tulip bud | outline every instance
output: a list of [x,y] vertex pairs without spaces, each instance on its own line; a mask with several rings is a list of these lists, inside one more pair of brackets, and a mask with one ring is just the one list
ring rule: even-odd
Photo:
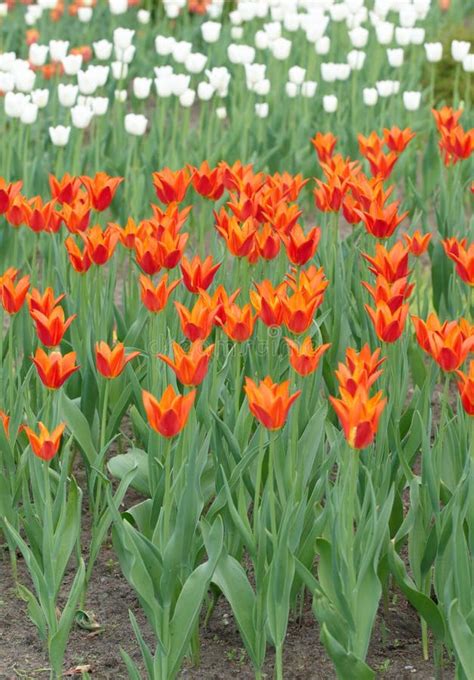
[[185,64],[186,60],[191,53],[192,47],[192,43],[185,41],[179,41],[174,43],[172,54],[174,60],[178,63]]
[[317,87],[317,82],[313,81],[306,81],[302,84],[301,89],[301,93],[303,97],[308,98],[313,98],[315,95]]
[[34,104],[40,109],[42,109],[46,107],[48,103],[49,99],[49,89],[37,89],[31,91],[31,99]]
[[62,61],[63,68],[66,75],[71,76],[77,75],[77,74],[81,68],[83,59],[82,55],[78,54],[70,54],[63,58]]
[[173,51],[176,41],[174,37],[167,37],[158,35],[155,39],[155,50],[159,56],[169,56]]
[[392,41],[393,37],[394,29],[394,25],[389,22],[381,21],[375,26],[377,39],[380,45],[387,45]]
[[204,69],[207,61],[207,56],[203,54],[199,53],[192,53],[188,55],[185,61],[185,66],[186,70],[190,73],[195,74],[201,73]]
[[37,105],[31,102],[26,102],[21,111],[20,119],[23,124],[30,125],[36,122],[38,113],[38,109]]
[[62,147],[66,146],[69,140],[71,129],[69,126],[67,127],[59,125],[55,127],[49,127],[49,135],[52,143],[56,146]]
[[137,18],[139,23],[143,25],[145,25],[149,24],[151,17],[151,15],[149,11],[144,9],[140,9],[137,13]]
[[114,93],[114,97],[116,101],[120,103],[124,103],[127,99],[127,90],[121,89],[117,89]]
[[285,89],[286,93],[289,98],[294,98],[298,95],[299,89],[298,85],[295,85],[297,84],[291,82],[287,82],[285,85]]
[[330,49],[330,38],[326,36],[323,36],[316,41],[315,46],[315,50],[317,54],[323,56],[328,54]]
[[91,7],[81,6],[79,8],[78,6],[77,14],[78,18],[81,23],[88,23],[92,20],[93,11]]
[[110,59],[112,53],[113,45],[112,43],[105,39],[101,40],[93,43],[93,47],[94,53],[97,59],[101,61],[105,61]]
[[292,45],[291,41],[281,37],[276,40],[270,44],[270,49],[273,55],[276,59],[281,61],[285,60],[289,57],[291,50]]
[[209,44],[216,43],[219,39],[222,27],[221,22],[207,21],[201,24],[201,33],[204,41]]
[[463,70],[468,73],[472,73],[474,70],[474,54],[469,54],[464,57],[463,62]]
[[376,88],[363,88],[363,101],[366,106],[375,106],[378,100],[378,93]]
[[264,78],[258,82],[253,86],[253,90],[257,95],[262,96],[266,96],[269,94],[271,87],[271,83],[269,79]]
[[255,106],[255,112],[257,116],[258,117],[263,119],[268,117],[269,111],[269,107],[268,103],[264,102],[266,103],[256,103]]
[[364,28],[359,26],[360,27],[355,28],[349,32],[349,37],[351,42],[354,47],[359,49],[365,47],[367,43],[369,34],[368,30]]
[[270,41],[268,35],[265,31],[262,30],[258,30],[255,35],[255,45],[257,49],[261,50],[265,50],[269,47]]
[[289,81],[297,85],[301,85],[304,81],[306,74],[306,69],[298,66],[294,66],[289,69],[288,73]]
[[197,92],[198,98],[202,101],[209,101],[212,97],[214,93],[214,89],[212,85],[208,83],[203,81],[198,84]]
[[78,82],[79,92],[84,95],[92,95],[97,88],[97,83],[94,71],[87,70],[87,71],[78,70],[77,77]]
[[387,48],[387,53],[388,61],[391,67],[396,68],[403,66],[404,57],[404,53],[403,49],[399,48],[393,49]]
[[81,105],[77,105],[71,108],[71,114],[73,126],[79,129],[84,129],[89,126],[93,116],[93,110],[87,106]]
[[111,14],[117,16],[126,13],[128,6],[128,0],[109,0],[109,9]]
[[217,107],[216,110],[216,115],[219,120],[223,120],[227,118],[227,112],[226,107]]
[[453,59],[458,62],[462,62],[465,57],[469,54],[471,43],[467,41],[461,41],[453,40],[451,44],[451,54]]
[[111,63],[112,73],[114,80],[122,80],[126,78],[128,73],[128,65],[125,63],[120,61],[116,61]]
[[46,62],[47,57],[49,49],[48,45],[40,45],[36,43],[32,43],[29,47],[29,54],[28,58],[32,65],[37,66],[43,66]]
[[189,88],[179,95],[179,101],[182,107],[189,108],[193,106],[195,99],[196,94],[195,90]]
[[90,103],[94,116],[102,116],[106,114],[108,110],[109,100],[107,97],[92,97]]
[[57,40],[49,40],[49,48],[51,60],[54,62],[61,62],[66,57],[69,47],[69,41]]
[[77,96],[80,88],[76,85],[59,83],[58,86],[58,96],[59,102],[63,107],[70,108],[75,104]]
[[353,71],[359,71],[363,68],[365,61],[366,57],[366,53],[363,51],[357,50],[353,50],[348,53],[347,58],[348,63],[350,67]]

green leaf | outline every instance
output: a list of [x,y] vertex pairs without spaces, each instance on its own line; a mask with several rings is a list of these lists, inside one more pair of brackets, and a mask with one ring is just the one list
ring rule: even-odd
[[111,474],[121,481],[131,470],[135,469],[135,475],[131,481],[130,485],[140,493],[146,496],[150,496],[150,492],[148,476],[148,456],[145,451],[137,448],[132,448],[125,453],[115,456],[108,461],[107,466]]
[[59,403],[59,408],[62,418],[66,422],[76,441],[82,450],[86,457],[87,461],[90,466],[94,465],[98,454],[93,442],[91,430],[87,420],[76,403],[68,398],[63,391],[61,393]]
[[474,680],[474,634],[460,610],[458,599],[454,599],[449,607],[448,618],[449,630],[453,641],[456,654],[461,664],[467,680]]
[[330,634],[326,624],[323,624],[321,630],[321,639],[336,668],[337,673],[340,680],[375,680],[375,673],[367,664],[352,653],[344,649],[336,639]]

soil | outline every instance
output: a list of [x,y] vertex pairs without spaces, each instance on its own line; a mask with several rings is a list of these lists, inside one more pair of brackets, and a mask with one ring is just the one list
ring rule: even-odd
[[[77,667],[84,666],[93,678],[99,680],[124,680],[128,677],[119,650],[123,648],[140,664],[140,654],[129,623],[128,610],[132,611],[136,617],[148,643],[153,645],[153,637],[133,591],[123,577],[110,543],[105,543],[97,562],[88,596],[87,609],[93,612],[104,631],[94,634],[74,626],[69,640],[64,667],[66,675],[80,676]],[[422,660],[419,621],[414,611],[397,592],[393,592],[386,624],[381,613],[378,617],[367,661],[377,673],[377,678],[404,680],[414,676],[423,680],[435,680],[434,664]],[[11,576],[8,556],[4,554],[0,564],[0,680],[41,680],[49,677],[48,661],[33,625],[29,620],[25,604],[17,597]],[[230,610],[225,601],[221,598],[206,629],[201,629],[201,659],[199,667],[193,667],[189,661],[185,662],[179,677],[184,679],[223,680],[230,678],[252,680],[254,673],[244,650]],[[336,678],[332,665],[319,641],[318,626],[311,612],[311,599],[308,595],[301,621],[290,621],[285,649],[284,667],[287,680],[315,680]],[[264,677],[273,678],[273,653],[269,647]],[[19,560],[19,575],[21,582],[28,584],[29,579],[23,563]],[[448,662],[444,672],[444,680],[455,678],[452,667]],[[65,577],[65,588],[69,587],[73,575],[72,571]]]

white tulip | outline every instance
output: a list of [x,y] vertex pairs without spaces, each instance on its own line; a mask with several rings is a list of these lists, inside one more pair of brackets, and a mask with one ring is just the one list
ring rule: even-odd
[[159,98],[168,98],[172,95],[173,73],[169,77],[165,77],[157,78],[154,81],[157,94]]
[[404,106],[407,111],[417,111],[419,108],[421,100],[421,92],[413,91],[407,91],[403,93],[403,102]]
[[58,97],[60,105],[67,108],[70,108],[75,105],[79,90],[78,85],[58,83]]
[[334,95],[326,95],[324,96],[323,97],[323,107],[325,112],[329,113],[333,113],[337,110],[338,106],[338,100],[336,96]]
[[256,103],[255,106],[255,112],[256,116],[262,119],[267,118],[269,113],[269,107],[268,103],[264,102],[265,103]]
[[464,57],[463,62],[463,70],[468,73],[472,73],[474,70],[474,54],[469,54]]
[[120,15],[126,13],[128,6],[128,0],[109,0],[109,10],[112,15]]
[[441,61],[443,53],[443,46],[441,42],[434,42],[430,43],[425,43],[424,45],[427,61],[432,63],[436,63]]
[[378,42],[382,45],[387,45],[393,40],[394,26],[391,22],[381,21],[375,27],[376,31],[376,35]]
[[265,78],[254,84],[253,90],[257,95],[262,96],[267,96],[271,89],[271,83],[269,79]]
[[198,98],[202,101],[209,101],[212,97],[214,93],[214,89],[211,84],[203,81],[198,84],[197,92]]
[[116,47],[114,48],[115,54],[117,61],[121,61],[122,63],[129,64],[132,62],[135,55],[136,49],[135,45],[129,45],[124,51]]
[[128,73],[128,66],[126,63],[119,61],[115,61],[111,63],[111,65],[113,78],[116,80],[122,80],[126,78]]
[[291,50],[292,42],[282,37],[277,39],[270,44],[270,49],[274,57],[278,60],[285,60],[289,57]]
[[417,12],[413,5],[408,4],[400,7],[399,18],[400,26],[407,28],[411,28],[415,25],[417,18]]
[[322,80],[326,82],[335,82],[337,77],[337,73],[336,64],[330,62],[327,63],[322,63],[320,68]]
[[79,92],[84,95],[93,95],[97,88],[97,80],[94,72],[89,70],[84,71],[80,69],[77,74],[77,79],[79,88]]
[[84,129],[89,126],[93,116],[93,110],[87,106],[83,105],[77,105],[71,108],[71,114],[73,126],[79,129]]
[[295,11],[289,11],[284,15],[283,20],[283,25],[285,29],[289,32],[296,32],[300,27],[300,23],[299,14]]
[[255,45],[257,49],[261,50],[265,50],[269,47],[270,41],[268,34],[262,30],[258,30],[255,35]]
[[71,128],[72,127],[68,126],[59,125],[54,127],[49,127],[49,135],[52,143],[56,146],[63,147],[67,145],[70,137]]
[[0,71],[9,72],[11,71],[16,60],[16,56],[15,52],[7,52],[3,53],[0,53]]
[[404,52],[402,48],[397,48],[393,49],[387,48],[387,55],[388,61],[391,67],[397,68],[402,66],[404,61]]
[[113,45],[112,43],[105,39],[92,43],[95,56],[98,60],[105,61],[110,59],[112,53]]
[[23,124],[28,125],[34,124],[36,122],[38,115],[38,106],[31,102],[27,102],[22,108],[20,116],[20,120]]
[[168,56],[172,54],[176,41],[174,37],[169,37],[157,35],[155,39],[155,50],[159,56]]
[[31,99],[34,104],[40,109],[42,109],[46,107],[48,103],[49,99],[49,89],[36,89],[31,91]]
[[210,44],[218,42],[221,33],[222,25],[220,22],[211,21],[207,21],[201,24],[201,33],[204,41]]
[[296,84],[291,82],[287,82],[285,85],[285,89],[286,93],[289,98],[296,98],[299,92],[299,88]]
[[91,7],[81,6],[79,8],[78,6],[77,14],[78,18],[81,23],[88,23],[92,20],[93,11]]
[[106,114],[108,110],[109,101],[108,97],[93,97],[90,102],[93,112],[94,116],[102,116]]
[[344,64],[340,63],[342,64],[336,64],[334,65],[336,74],[336,79],[340,81],[347,81],[350,76],[351,68],[349,64],[348,63]]
[[340,22],[347,18],[348,13],[348,9],[345,4],[339,3],[341,4],[334,4],[329,7],[330,14],[331,18],[334,22]]
[[4,108],[6,116],[12,118],[20,118],[21,113],[22,109],[29,101],[29,97],[21,93],[7,92],[4,98]]
[[8,5],[9,4],[1,2],[3,3],[0,3],[0,18],[3,18],[7,16],[8,12]]
[[249,22],[255,19],[256,15],[256,4],[252,2],[246,2],[241,0],[239,3],[239,12],[241,16],[243,22]]
[[185,68],[189,73],[196,74],[201,73],[204,69],[206,65],[207,61],[207,56],[203,54],[199,53],[192,53],[187,56],[185,63]]
[[252,90],[254,85],[265,78],[266,74],[266,64],[251,63],[253,64],[244,64],[246,79],[247,87]]
[[461,41],[453,40],[451,44],[451,54],[453,59],[458,62],[462,62],[469,53],[471,43],[467,41]]
[[174,74],[171,79],[172,94],[179,97],[185,92],[189,89],[190,82],[191,78],[189,75],[181,74]]
[[130,113],[125,116],[124,121],[125,131],[129,134],[135,136],[143,136],[146,130],[148,121],[146,117],[141,114],[136,114]]
[[144,9],[140,9],[137,13],[137,18],[139,23],[143,25],[146,25],[150,23],[151,15],[149,11]]
[[154,71],[156,78],[168,78],[172,76],[174,72],[173,71],[173,67],[170,65],[166,65],[158,67],[154,67]]
[[151,87],[153,82],[151,78],[143,77],[136,77],[133,81],[133,90],[134,96],[138,99],[147,99],[150,95]]
[[192,43],[185,41],[179,41],[174,43],[172,54],[174,60],[178,63],[185,64],[186,60],[191,53],[192,47]]
[[29,60],[31,64],[38,67],[43,66],[46,62],[49,49],[48,45],[40,45],[36,43],[32,43],[29,47]]
[[233,26],[240,26],[242,23],[242,17],[239,11],[238,10],[234,10],[229,13],[229,18]]
[[365,47],[367,43],[369,35],[369,31],[363,27],[359,26],[360,27],[355,28],[349,32],[349,38],[351,42],[354,47],[359,49]]
[[23,69],[15,73],[14,72],[15,82],[15,86],[18,91],[27,93],[31,91],[34,87],[36,76],[35,72],[29,69]]
[[100,65],[90,65],[87,70],[94,73],[98,87],[102,87],[106,84],[109,74],[110,70],[110,66]]
[[302,84],[301,89],[301,93],[303,97],[308,98],[313,98],[315,95],[317,87],[317,82],[313,81],[306,81]]
[[270,41],[276,40],[281,37],[282,30],[281,23],[277,21],[264,24],[263,28],[268,37]]
[[120,103],[124,103],[127,99],[127,90],[121,89],[116,89],[114,93],[114,97],[116,101]]
[[216,115],[219,120],[223,120],[227,118],[227,111],[225,107],[220,107],[216,108]]
[[330,38],[327,36],[323,36],[316,41],[315,46],[315,50],[317,54],[323,56],[328,54],[330,49]]
[[189,108],[193,106],[195,99],[196,95],[196,91],[188,88],[187,90],[182,93],[179,97],[179,101],[182,107]]
[[396,27],[395,32],[395,39],[396,43],[400,46],[408,46],[411,42],[411,35],[412,29],[400,27]]
[[364,0],[345,0],[345,4],[347,8],[351,13],[355,13],[361,9],[361,8],[364,4]]
[[424,43],[425,37],[425,29],[421,27],[413,27],[411,30],[410,42],[414,45],[421,45]]
[[347,60],[350,67],[353,71],[359,71],[363,68],[365,61],[366,57],[366,53],[363,51],[357,50],[353,50],[347,54]]
[[205,72],[208,78],[210,83],[215,90],[218,96],[222,98],[226,97],[228,93],[228,90],[231,78],[231,74],[225,66],[223,67],[215,67]]
[[393,81],[389,80],[385,80],[381,81],[377,81],[376,86],[379,97],[388,97],[394,94],[394,90]]
[[81,54],[70,54],[62,59],[62,64],[64,69],[64,73],[69,76],[73,76],[77,74],[80,69],[81,69],[83,58]]
[[231,37],[234,40],[241,40],[243,36],[243,28],[240,26],[232,26],[230,31]]
[[329,21],[328,17],[318,15],[314,22],[309,22],[305,23],[302,27],[305,32],[307,41],[314,44],[320,39],[324,37]]
[[59,40],[49,40],[49,48],[51,60],[54,62],[62,62],[63,59],[67,54],[69,47],[69,41]]
[[4,93],[10,92],[14,90],[15,86],[15,80],[13,75],[9,73],[5,73],[0,71],[0,91]]
[[378,100],[378,93],[376,88],[363,88],[363,101],[366,106],[375,106]]
[[301,85],[304,81],[306,74],[306,69],[296,65],[289,69],[288,73],[289,81],[297,85]]
[[176,19],[179,15],[180,10],[180,6],[177,2],[173,2],[173,0],[164,0],[165,12],[168,18],[171,19]]

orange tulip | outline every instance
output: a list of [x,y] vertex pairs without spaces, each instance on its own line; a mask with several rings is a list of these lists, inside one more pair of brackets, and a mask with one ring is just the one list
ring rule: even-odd
[[248,377],[245,378],[245,383],[244,390],[246,394],[251,412],[262,424],[266,428],[270,430],[277,430],[283,427],[287,419],[288,413],[291,406],[301,393],[300,389],[291,395],[289,393],[290,382],[287,380],[280,384],[274,383],[271,378],[268,376],[256,386],[254,381]]
[[214,264],[212,256],[207,256],[204,261],[197,255],[191,260],[184,256],[180,266],[183,277],[183,283],[190,292],[197,293],[201,290],[207,290],[212,283],[216,273],[220,266],[220,263]]
[[301,292],[307,301],[316,300],[318,306],[323,302],[325,291],[329,283],[325,277],[325,273],[323,267],[317,268],[314,264],[305,269],[300,269],[296,278],[294,275],[287,275],[288,286],[295,292]]
[[382,342],[393,343],[400,337],[403,332],[405,323],[409,308],[409,304],[403,304],[394,310],[383,300],[377,300],[375,310],[366,304],[364,306],[374,326],[377,336]]
[[224,179],[222,166],[211,169],[207,161],[203,161],[200,167],[190,168],[192,172],[192,184],[195,191],[200,195],[211,200],[216,201],[220,199],[224,191]]
[[[253,257],[256,262],[260,256],[267,260],[272,260],[278,256],[280,249],[281,241],[278,234],[267,221],[265,222],[262,228],[255,233],[255,240]],[[249,261],[253,255],[249,254]]]
[[409,236],[408,234],[403,234],[403,238],[404,238],[408,246],[410,252],[413,256],[418,257],[422,255],[427,249],[432,236],[430,232],[422,234],[418,230],[414,232],[413,236]]
[[31,314],[36,326],[36,332],[39,339],[45,346],[50,347],[58,346],[61,342],[65,333],[74,319],[76,318],[76,313],[66,320],[63,308],[58,306],[53,309],[48,316],[37,310],[32,311]]
[[332,156],[337,142],[337,138],[330,132],[325,134],[317,132],[315,136],[311,141],[312,144],[318,156],[320,162],[327,162]]
[[368,151],[366,156],[370,166],[371,172],[374,177],[378,176],[384,181],[389,178],[398,159],[398,154],[392,151],[385,153],[381,150],[377,153]]
[[23,182],[21,181],[16,182],[12,183],[7,183],[4,178],[0,177],[0,214],[4,214],[9,211],[14,200],[19,194],[21,190]]
[[415,316],[411,316],[415,327],[417,340],[421,348],[432,357],[435,362],[446,372],[454,371],[460,367],[474,347],[474,328],[464,318],[459,321],[445,321],[442,325],[435,313],[431,313],[426,322]]
[[67,229],[72,233],[76,233],[85,231],[89,227],[91,210],[89,202],[77,201],[71,205],[63,204],[59,214]]
[[47,287],[43,294],[37,289],[33,287],[31,294],[27,294],[27,301],[30,314],[35,310],[39,311],[48,316],[53,310],[62,300],[66,294],[62,294],[57,297],[55,297],[53,289],[51,287]]
[[134,245],[137,263],[145,273],[151,276],[159,272],[162,266],[161,263],[160,251],[158,243],[158,239],[153,236],[146,236],[142,238],[139,235],[135,238]]
[[441,241],[446,254],[456,265],[456,272],[462,280],[470,286],[474,286],[474,242],[467,247],[467,240],[465,239],[460,240],[453,238],[445,240]]
[[378,238],[384,239],[390,237],[398,226],[405,218],[408,214],[408,211],[398,215],[398,210],[399,202],[395,201],[387,206],[381,205],[376,202],[372,203],[368,210],[363,209],[361,210],[355,209],[355,212],[359,214],[368,233]]
[[60,180],[50,173],[49,178],[49,184],[52,198],[59,203],[64,204],[72,204],[75,200],[80,189],[81,181],[79,178],[70,175],[69,173],[66,173]]
[[157,242],[158,256],[161,267],[168,269],[172,269],[177,266],[181,258],[189,236],[187,233],[174,235],[170,230],[164,230],[160,238]]
[[378,428],[378,423],[386,403],[386,399],[382,398],[381,390],[374,396],[370,398],[364,386],[359,386],[353,396],[345,388],[340,387],[341,398],[328,397],[340,421],[347,441],[350,447],[356,449],[363,449],[370,445],[373,441]]
[[68,237],[65,241],[64,244],[68,253],[70,262],[75,271],[79,273],[86,273],[89,269],[92,263],[87,247],[85,247],[82,253],[72,237]]
[[174,372],[177,378],[183,385],[190,386],[197,386],[201,384],[207,374],[210,358],[214,349],[214,343],[203,350],[203,341],[199,339],[192,343],[187,354],[178,343],[173,342],[173,349],[174,361],[162,353],[157,356],[166,363]]
[[227,336],[236,342],[246,342],[252,335],[256,316],[252,314],[252,310],[250,304],[246,304],[241,309],[235,302],[224,306],[225,321],[222,325],[223,330]]
[[29,288],[30,282],[29,274],[16,281],[15,281],[17,273],[16,270],[8,269],[0,279],[1,298],[2,304],[6,312],[11,315],[18,313],[24,302]]
[[268,221],[275,231],[281,234],[288,234],[292,229],[302,214],[302,212],[296,204],[289,205],[284,202],[281,202],[275,207],[266,206],[264,212],[264,219]]
[[379,137],[379,136],[374,130],[366,137],[362,134],[358,134],[357,137],[360,152],[362,156],[367,157],[369,153],[377,155],[382,151],[384,143],[384,138]]
[[0,410],[0,419],[2,423],[5,433],[7,437],[9,436],[9,432],[10,416],[6,414],[3,410]]
[[295,371],[302,376],[306,376],[315,371],[318,367],[321,358],[331,345],[330,343],[324,344],[318,347],[313,347],[311,337],[307,336],[300,346],[295,342],[289,338],[284,338],[290,350],[290,364]]
[[216,316],[214,320],[214,325],[221,326],[226,322],[225,308],[234,303],[240,292],[240,288],[229,295],[223,286],[219,285],[210,297],[205,291],[201,290],[201,296],[206,298],[208,306],[217,310]]
[[344,387],[353,397],[359,385],[364,385],[367,391],[375,383],[382,373],[380,367],[386,358],[379,359],[381,351],[379,347],[372,353],[368,345],[366,343],[359,352],[353,348],[346,348],[346,363],[339,363],[338,368],[335,373],[340,387]]
[[432,113],[437,127],[440,133],[444,130],[449,132],[458,126],[459,120],[463,112],[463,109],[456,110],[450,107],[445,106],[438,110],[432,109]]
[[369,179],[360,172],[354,180],[350,180],[348,185],[353,197],[363,210],[369,210],[371,205],[375,203],[380,206],[384,206],[393,191],[394,187],[392,186],[385,190],[381,176],[372,177]]
[[28,227],[33,231],[37,233],[44,231],[55,233],[59,230],[61,222],[61,215],[55,209],[56,204],[55,201],[51,201],[43,203],[41,197],[37,196],[28,201],[23,201],[22,206],[23,216],[23,220]]
[[167,230],[174,234],[177,234],[185,223],[193,206],[188,206],[179,211],[179,206],[176,202],[168,204],[165,209],[151,203],[151,207],[153,212],[153,218],[150,220],[145,220],[144,223],[148,222],[149,225],[153,227],[153,235],[158,238],[160,238],[163,230]]
[[384,128],[384,141],[390,150],[399,154],[403,152],[412,139],[415,137],[415,133],[408,127],[403,130],[394,125],[391,129]]
[[38,348],[32,360],[36,367],[40,378],[43,383],[47,388],[54,389],[60,388],[69,377],[80,368],[76,363],[76,352],[71,352],[63,356],[59,351],[54,351],[47,355],[42,348]]
[[304,178],[300,173],[293,175],[287,172],[279,173],[277,172],[272,175],[267,177],[267,184],[271,187],[280,188],[288,201],[294,201],[298,200],[299,195],[303,187],[307,184],[309,180]]
[[176,394],[172,386],[170,384],[164,392],[159,402],[152,394],[145,390],[142,391],[143,402],[149,424],[154,430],[163,436],[168,438],[176,436],[185,426],[197,392],[194,390],[183,396]]
[[101,375],[108,379],[112,379],[117,377],[121,374],[125,367],[129,362],[140,354],[140,352],[135,351],[126,356],[123,343],[117,343],[112,349],[105,341],[101,341],[95,344],[96,363],[97,369]]
[[290,296],[285,296],[282,298],[283,314],[283,322],[292,333],[299,334],[307,331],[313,320],[314,314],[319,302],[317,297],[308,299],[304,292],[299,290]]
[[362,252],[363,257],[370,263],[369,270],[374,274],[383,276],[389,283],[393,283],[398,279],[407,277],[410,273],[408,269],[408,256],[409,250],[398,240],[389,251],[382,245],[377,243],[375,249],[375,255],[374,257]]
[[304,265],[314,256],[321,236],[321,231],[319,227],[313,227],[306,236],[300,224],[296,224],[292,229],[288,236],[282,236],[285,245],[288,258],[294,265]]
[[413,284],[409,285],[407,277],[399,279],[392,283],[388,282],[384,277],[379,275],[377,277],[375,287],[370,286],[367,282],[361,282],[368,291],[377,305],[380,302],[385,302],[393,313],[401,307],[404,302],[410,295],[413,289]]
[[178,286],[182,279],[175,280],[168,285],[168,274],[165,274],[156,286],[154,285],[152,280],[141,274],[139,279],[141,291],[141,299],[144,305],[150,312],[157,313],[163,310],[166,306],[171,292]]
[[471,416],[474,416],[474,360],[471,360],[469,367],[469,371],[467,375],[457,369],[456,373],[460,379],[457,384],[458,389],[463,407],[466,413]]
[[83,232],[79,232],[86,246],[89,256],[93,263],[100,265],[105,264],[112,256],[116,247],[119,237],[116,229],[109,226],[103,231],[100,225],[96,225]]
[[175,301],[175,306],[178,312],[179,317],[183,334],[192,342],[199,339],[206,340],[211,332],[216,318],[221,308],[213,304],[212,299],[204,292],[202,292],[191,310],[187,309],[183,304]]
[[230,217],[226,215],[227,219],[221,219],[221,215],[225,214],[225,211],[219,215],[219,219],[216,223],[216,228],[226,241],[227,247],[230,253],[237,257],[243,257],[248,256],[255,244],[255,235],[257,230],[257,226],[254,220],[250,218],[241,223],[234,216]]
[[186,168],[177,171],[173,171],[166,167],[159,172],[154,172],[152,176],[155,191],[160,201],[165,204],[169,204],[174,202],[181,203],[185,196],[191,180],[190,174]]
[[271,281],[267,279],[259,283],[255,283],[256,291],[250,291],[250,296],[251,302],[257,313],[257,315],[266,326],[280,326],[283,322],[283,317],[284,309],[282,304],[282,300],[286,293],[287,284],[285,282],[274,287]]
[[119,225],[115,223],[109,223],[108,227],[113,227],[117,232],[119,236],[119,240],[124,247],[128,249],[133,249],[135,245],[135,239],[139,236],[140,232],[141,224],[137,224],[133,218],[129,217],[126,224],[123,228]]
[[80,178],[82,183],[85,187],[89,196],[92,206],[98,211],[104,211],[110,206],[118,187],[125,178],[119,177],[110,177],[104,172],[98,172],[93,178],[84,175]]
[[464,160],[470,157],[474,150],[474,128],[466,131],[459,125],[449,131],[441,130],[441,138],[439,145],[442,152],[444,152],[444,161],[445,165],[455,164],[459,161]]
[[39,420],[38,424],[39,430],[39,436],[30,428],[26,426],[22,428],[25,432],[29,440],[29,442],[34,454],[41,459],[45,461],[50,461],[58,452],[62,436],[65,429],[65,424],[60,424],[50,433],[43,423]]
[[316,205],[318,209],[324,212],[337,212],[340,210],[345,193],[347,189],[347,180],[340,181],[342,180],[334,174],[326,184],[320,180],[316,180],[318,187],[313,191]]

